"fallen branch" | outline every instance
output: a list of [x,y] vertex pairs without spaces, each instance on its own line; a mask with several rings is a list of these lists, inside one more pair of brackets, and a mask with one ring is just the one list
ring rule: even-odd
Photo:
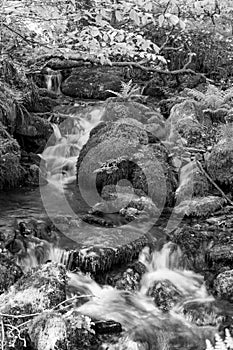
[[[38,70],[30,73],[38,73],[47,67],[53,68],[52,59],[59,59],[63,61],[65,67],[65,63],[69,61],[69,68],[75,68],[81,65],[76,63],[81,61],[83,64],[91,63],[100,65],[100,60],[96,58],[88,57],[86,59],[85,54],[76,54],[66,55],[66,57],[62,54],[59,53],[54,55],[46,55],[40,56],[33,60],[29,60],[28,63],[29,65],[38,62],[43,61],[41,62],[48,61]],[[143,71],[160,74],[167,75],[174,75],[172,76],[189,74],[190,75],[202,76],[206,81],[211,81],[210,79],[206,78],[205,74],[196,72],[193,70],[186,67],[191,63],[192,56],[190,53],[188,62],[184,66],[183,68],[171,71],[155,68],[149,66],[145,66],[139,63],[132,61],[121,62],[117,62],[113,61],[110,66],[121,67],[130,67],[137,68]],[[110,64],[105,64],[109,66]]]
[[221,194],[223,198],[225,198],[228,203],[232,206],[233,206],[233,202],[230,199],[220,188],[209,175],[204,169],[199,161],[197,159],[195,160],[197,165],[199,169],[211,183]]
[[11,27],[4,23],[3,22],[3,26],[18,36],[23,40],[29,44],[33,46],[34,45],[38,45],[38,44],[45,47],[49,49],[53,49],[52,48],[45,44],[44,43],[33,40],[27,38],[17,31]]

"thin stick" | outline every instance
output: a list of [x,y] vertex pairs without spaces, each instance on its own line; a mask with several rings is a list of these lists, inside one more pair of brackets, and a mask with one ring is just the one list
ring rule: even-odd
[[59,307],[67,302],[77,299],[87,297],[95,297],[92,295],[82,295],[78,296],[76,295],[72,297],[63,301],[52,308],[52,310],[57,309],[55,308]]
[[1,318],[2,317],[17,318],[21,318],[32,317],[40,315],[42,312],[40,313],[29,314],[21,315],[13,315],[0,313]]
[[1,350],[4,350],[4,346],[5,338],[4,325],[2,317],[1,319],[1,331],[2,335],[1,344]]
[[196,163],[201,172],[202,172],[211,183],[221,194],[231,206],[233,206],[233,202],[230,199],[220,188],[209,175],[204,169],[199,161],[196,158]]

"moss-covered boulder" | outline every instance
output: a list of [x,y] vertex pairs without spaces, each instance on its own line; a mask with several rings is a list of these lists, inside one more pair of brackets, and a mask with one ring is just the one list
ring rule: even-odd
[[221,138],[217,144],[213,147],[211,152],[206,162],[207,167],[207,171],[214,181],[216,181],[220,184],[226,186],[232,192],[233,176],[233,128],[231,123],[225,127]]
[[68,78],[64,80],[61,87],[62,93],[68,96],[92,99],[105,99],[114,95],[106,91],[107,90],[120,91],[121,87],[121,81],[125,79],[121,69],[116,67],[85,67],[76,67],[78,68],[73,69],[71,74]]
[[199,114],[201,113],[200,109],[195,101],[191,100],[187,100],[173,106],[171,110],[170,115],[166,122],[167,127],[170,131],[170,138],[173,138],[176,131],[179,135],[177,142],[181,137],[185,139],[188,146],[199,146],[203,144],[206,138],[205,128],[199,121]]
[[223,269],[227,268],[228,269],[232,269],[233,267],[233,243],[230,242],[226,244],[221,242],[219,243],[217,242],[209,248],[206,252],[206,261],[208,265],[209,268],[216,273]]
[[48,120],[36,115],[27,113],[23,118],[18,119],[17,124],[15,130],[15,136],[18,141],[23,149],[28,152],[32,152],[35,153],[39,151],[42,152],[49,138],[53,134],[53,129],[51,124]]
[[194,197],[193,199],[185,200],[181,202],[176,207],[175,205],[174,211],[177,215],[186,216],[193,216],[202,217],[200,216],[206,217],[210,215],[215,211],[219,209],[224,205],[226,201],[222,198],[217,196],[213,196],[209,195],[211,196],[201,197]]
[[222,299],[225,299],[231,302],[233,301],[233,270],[227,270],[227,271],[220,273],[216,278],[214,282],[214,290],[217,296]]
[[169,155],[167,149],[162,145],[157,137],[148,132],[140,122],[132,119],[122,119],[117,122],[102,123],[93,130],[87,143],[81,150],[77,163],[77,183],[81,192],[84,193],[88,188],[91,193],[88,199],[91,206],[100,201],[101,194],[105,186],[115,186],[121,181],[125,181],[132,186],[134,191],[141,191],[141,195],[149,196],[160,209],[166,204],[172,204],[174,192],[176,185],[176,181],[172,167],[169,160]]
[[[141,251],[145,246],[150,244],[150,240],[145,235],[140,237],[136,239],[130,239],[130,233],[123,229],[114,230],[108,229],[107,232],[103,232],[103,235],[106,236],[106,241],[110,241],[106,247],[102,244],[96,244],[96,246],[91,246],[72,252],[71,262],[71,269],[79,268],[83,271],[92,273],[94,275],[100,275],[107,271],[111,270],[115,266],[120,266],[136,259]],[[112,245],[110,239],[113,234],[115,239],[117,242],[117,245],[112,238]],[[129,234],[129,237],[125,238],[124,236]],[[127,239],[129,243],[124,243]],[[97,229],[96,231],[97,235],[98,233]]]
[[[39,315],[47,310],[50,310],[57,305],[65,300],[66,296],[66,273],[63,266],[54,264],[47,264],[29,272],[11,287],[9,291],[0,296],[0,312],[5,315],[4,319],[5,335],[4,340],[1,333],[0,338],[3,343],[4,342],[6,349],[10,349],[10,343],[14,348],[21,349],[28,344],[28,340],[30,342],[27,328],[32,320],[33,316]],[[22,322],[27,322],[26,328],[18,330],[14,327],[18,327]]]
[[0,190],[16,187],[19,182],[21,176],[20,159],[21,155],[20,148],[16,140],[14,140],[11,136],[6,130],[0,122]]
[[15,262],[12,258],[8,258],[8,257],[2,254],[0,254],[0,294],[1,294],[9,289],[8,288],[14,284],[23,274],[22,270],[21,269]]
[[130,118],[135,119],[142,123],[148,123],[152,117],[156,117],[156,120],[162,124],[163,120],[163,116],[158,112],[153,111],[153,110],[146,106],[140,103],[132,101],[119,101],[118,99],[110,98],[106,103],[105,110],[103,115],[101,119],[104,121],[118,121],[119,119],[126,118]]

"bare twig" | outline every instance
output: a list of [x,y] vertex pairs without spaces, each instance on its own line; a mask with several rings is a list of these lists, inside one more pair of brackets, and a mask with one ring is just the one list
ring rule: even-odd
[[41,313],[28,314],[22,315],[15,315],[0,313],[0,317],[4,317],[15,318],[21,318],[32,317],[40,315]]
[[26,345],[26,339],[21,337],[20,331],[19,328],[10,324],[5,324],[5,326],[10,328],[11,330],[10,329],[10,334],[14,335],[13,334],[14,329],[17,333],[17,338],[22,341],[23,341],[23,343],[24,345],[22,346],[26,347],[27,343]]
[[57,309],[55,308],[59,307],[67,302],[81,298],[88,297],[95,297],[92,295],[79,295],[81,296],[76,295],[72,297],[63,301],[57,305],[52,308],[52,310]]
[[18,36],[23,40],[29,44],[31,45],[35,45],[35,44],[43,46],[49,49],[51,49],[51,47],[50,47],[45,44],[41,42],[36,42],[38,41],[32,40],[27,38],[17,31],[15,30],[11,27],[4,23],[3,22],[3,26]]
[[231,206],[233,206],[233,202],[230,199],[220,188],[209,175],[204,169],[199,161],[196,158],[196,163],[201,172],[202,172],[211,183],[221,194]]

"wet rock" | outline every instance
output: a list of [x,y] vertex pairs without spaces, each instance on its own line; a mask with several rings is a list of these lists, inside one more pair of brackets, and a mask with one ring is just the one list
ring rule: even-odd
[[225,267],[229,269],[233,268],[233,244],[229,242],[228,244],[220,243],[216,243],[209,248],[206,252],[206,261],[210,269],[216,272]]
[[166,281],[159,281],[154,283],[153,287],[149,288],[148,293],[149,296],[153,298],[154,303],[162,310],[164,311],[168,311],[172,309],[178,302],[182,301],[183,297],[181,293],[169,280],[164,280]]
[[96,197],[96,188],[100,196],[104,186],[115,186],[122,180],[130,182],[134,190],[138,190],[152,198],[158,208],[162,208],[166,202],[171,204],[173,200],[174,189],[176,185],[175,175],[169,162],[168,152],[164,146],[155,138],[150,137],[142,124],[132,119],[122,119],[115,123],[111,123],[103,124],[90,135],[90,139],[82,149],[79,156],[77,164],[77,182],[79,187],[82,190],[86,188],[93,191],[92,203]]
[[121,88],[121,81],[124,79],[122,74],[122,70],[118,68],[94,67],[78,67],[73,69],[71,75],[67,79],[63,81],[61,88],[63,94],[68,96],[75,97],[93,99],[105,99],[114,95],[105,90],[111,90],[119,92]]
[[91,208],[90,212],[91,216],[89,215],[87,221],[87,216],[84,217],[84,221],[91,223],[91,222],[106,226],[112,227],[126,224],[134,220],[137,220],[137,222],[142,222],[146,220],[150,220],[158,216],[159,212],[156,206],[149,197],[137,195],[132,193],[132,189],[127,187],[122,186],[116,191],[113,185],[112,192],[108,185],[107,191],[105,193],[105,188],[103,189],[102,194],[103,201],[98,203]]
[[204,217],[208,216],[214,212],[215,211],[221,208],[225,203],[226,202],[224,198],[219,197],[215,196],[208,196],[206,197],[196,197],[190,200],[186,200],[182,201],[179,205],[175,206],[174,211],[177,215],[184,216],[195,216],[199,217],[203,216]]
[[141,277],[139,273],[133,270],[135,269],[132,268],[128,268],[118,280],[116,281],[115,286],[118,289],[127,290],[132,292],[135,291],[139,290],[140,281]]
[[183,201],[189,199],[193,197],[203,197],[207,195],[210,189],[209,181],[207,179],[198,167],[195,161],[191,162],[189,162],[189,163],[182,167],[180,173],[179,186],[176,191],[176,199],[177,199],[176,203],[178,204]]
[[122,327],[120,323],[114,321],[108,320],[110,321],[98,321],[94,322],[93,328],[95,332],[95,333],[100,334],[120,333],[122,331]]
[[20,158],[21,154],[19,145],[16,140],[13,139],[0,122],[0,190],[8,189],[9,188],[13,188],[17,186],[20,180],[21,176]]
[[[71,269],[79,268],[83,271],[90,272],[94,275],[102,274],[103,272],[111,270],[115,266],[119,266],[127,263],[138,257],[138,255],[144,246],[148,245],[148,238],[145,236],[140,237],[137,239],[133,240],[127,244],[121,244],[120,229],[118,231],[118,246],[113,246],[111,249],[111,244],[109,244],[109,248],[94,247],[84,248],[77,251],[73,253]],[[121,234],[127,234],[124,230]]]
[[8,288],[16,282],[23,274],[23,273],[20,267],[15,263],[14,259],[6,257],[5,255],[1,254],[0,255],[0,294],[1,294],[9,289]]
[[28,114],[17,124],[15,132],[15,136],[21,146],[25,151],[35,153],[43,150],[49,138],[53,132],[52,126],[50,122],[38,116],[32,114]]
[[233,270],[227,270],[227,271],[220,273],[216,278],[214,282],[214,291],[219,298],[227,300],[231,302],[233,302]]
[[26,175],[25,184],[28,186],[32,186],[36,187],[41,185],[42,186],[47,184],[48,182],[42,173],[40,167],[35,164],[32,164],[27,171]]
[[178,132],[179,136],[176,141],[178,141],[180,136],[186,140],[187,146],[199,146],[205,142],[206,136],[204,127],[199,123],[198,118],[199,120],[200,109],[195,101],[191,100],[187,100],[173,106],[171,110],[170,115],[166,122],[168,128],[170,128],[170,138],[175,138],[174,133]]
[[140,288],[140,282],[143,275],[146,271],[146,268],[144,264],[138,261],[134,261],[134,262],[127,264],[127,267],[122,266],[119,270],[110,271],[107,275],[106,278],[107,283],[117,288],[117,289],[126,290],[133,292],[138,291]]
[[232,188],[231,186],[233,182],[232,162],[233,146],[232,137],[233,133],[232,125],[230,124],[225,127],[225,132],[217,144],[213,146],[212,150],[206,162],[208,172],[212,179],[222,185],[227,186],[230,192],[232,192]]
[[176,243],[181,249],[183,254],[183,258],[184,266],[188,269],[203,272],[206,268],[206,261],[205,252],[207,251],[209,243],[214,237],[215,233],[206,229],[200,229],[198,225],[198,227],[192,227],[185,225],[183,227],[177,228],[173,234],[172,238],[172,242]]

